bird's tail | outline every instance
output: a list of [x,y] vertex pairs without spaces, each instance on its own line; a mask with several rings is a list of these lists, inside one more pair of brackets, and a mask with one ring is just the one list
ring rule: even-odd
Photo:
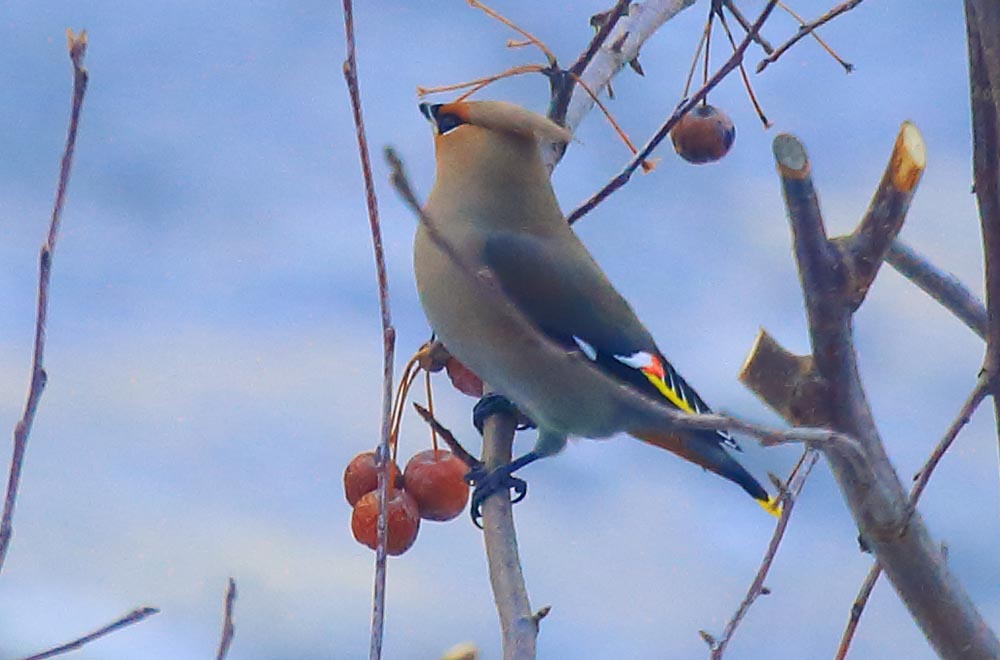
[[631,431],[633,436],[648,443],[668,450],[739,485],[769,513],[778,518],[782,512],[779,498],[770,496],[760,483],[720,444],[719,436],[713,431],[707,431],[676,433]]

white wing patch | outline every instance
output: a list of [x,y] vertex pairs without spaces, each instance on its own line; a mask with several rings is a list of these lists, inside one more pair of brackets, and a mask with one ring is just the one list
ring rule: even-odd
[[574,341],[587,358],[595,362],[597,358],[597,351],[592,345],[578,337],[572,336]]
[[[639,351],[628,355],[618,355],[614,356],[618,361],[632,368],[641,371],[660,392],[675,405],[683,410],[696,413],[703,413],[712,412],[699,396],[683,379],[670,364],[654,355],[643,351]],[[739,447],[735,440],[726,430],[716,431],[722,443],[739,451]]]

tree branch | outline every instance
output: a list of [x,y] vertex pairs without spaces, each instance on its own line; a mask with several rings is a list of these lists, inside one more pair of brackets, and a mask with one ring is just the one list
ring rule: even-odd
[[375,456],[378,464],[379,513],[376,527],[377,539],[370,654],[370,660],[378,660],[381,656],[384,623],[386,568],[387,511],[392,462],[390,457],[391,411],[393,392],[393,367],[395,343],[395,330],[392,324],[389,300],[389,292],[377,203],[363,118],[357,72],[352,0],[343,0],[347,53],[343,69],[350,96],[366,194],[366,201],[375,260],[383,341],[383,384],[380,443]]
[[953,275],[939,270],[924,257],[897,238],[892,242],[885,259],[892,267],[943,306],[977,334],[982,339],[986,339],[988,323],[985,305]]
[[[826,237],[809,173],[809,162],[803,147],[795,138],[785,135],[776,138],[774,151],[782,181],[806,305],[815,369],[825,384],[830,427],[857,440],[863,451],[865,467],[876,477],[870,484],[858,480],[856,456],[847,456],[840,446],[831,444],[823,449],[860,531],[863,544],[872,551],[886,571],[900,597],[936,651],[944,657],[1000,657],[1000,645],[933,543],[919,514],[909,506],[905,492],[888,459],[874,423],[858,374],[852,335],[852,315],[859,302],[851,286],[852,274],[866,271],[850,250],[835,250]],[[878,222],[871,230],[889,235],[870,239],[874,245],[888,244],[902,221]]]
[[[718,639],[712,638],[710,644],[710,660],[721,660],[726,647],[748,611],[758,597],[766,593],[764,583],[784,536],[795,503],[809,475],[819,456],[818,449],[806,448],[792,472],[786,486],[782,493],[782,512],[759,568],[742,602],[727,624],[722,635]],[[702,636],[707,640],[711,637],[703,632]]]
[[216,656],[216,660],[225,660],[231,646],[235,632],[235,628],[233,620],[233,613],[235,600],[237,596],[236,584],[234,579],[230,577],[228,583],[224,601],[223,623],[222,630]]
[[[596,193],[568,215],[567,220],[571,225],[578,220],[609,196],[627,183],[635,172],[666,137],[683,116],[705,98],[710,91],[741,63],[745,52],[775,7],[777,0],[769,0],[748,33],[724,65],[693,95],[681,103],[668,119],[622,171]],[[595,87],[590,88],[596,92]]]
[[[908,505],[911,511],[916,509],[916,505],[937,465],[988,393],[989,383],[985,373],[983,373],[956,417],[921,469],[916,475],[908,499]],[[876,561],[863,582],[852,606],[848,622],[834,660],[843,660],[846,656],[864,608],[882,571],[881,565]]]
[[809,23],[801,25],[797,33],[787,41],[775,49],[757,65],[756,73],[761,73],[772,63],[776,61],[797,42],[831,20],[859,5],[864,0],[850,0],[835,7],[819,18]]
[[23,658],[22,660],[43,660],[75,650],[90,642],[128,626],[139,622],[159,612],[158,608],[142,607],[127,614],[115,621],[95,631],[74,640],[40,653]]
[[53,258],[71,170],[81,110],[88,81],[88,72],[83,63],[87,44],[86,30],[77,35],[67,29],[68,46],[74,72],[74,81],[71,113],[66,144],[62,158],[55,200],[47,237],[41,248],[33,356],[29,389],[22,417],[15,426],[13,436],[13,452],[2,512],[0,516],[0,572],[2,570],[13,533],[12,520],[16,502],[25,452],[33,423],[47,379],[47,374],[43,365],[48,307],[48,296]]
[[1000,5],[994,2],[979,0],[965,0],[965,7],[970,65],[970,89],[973,135],[973,162],[974,186],[979,208],[984,248],[987,319],[987,347],[983,368],[990,379],[999,439],[1000,437],[1000,400],[997,384],[1000,380],[1000,152],[1000,99],[996,98],[1000,90]]
[[840,247],[851,253],[846,263],[853,267],[849,294],[855,307],[860,305],[901,228],[914,193],[926,165],[926,150],[919,131],[911,122],[904,122],[900,130],[889,161],[868,210],[853,233],[839,242]]
[[[536,643],[538,624],[533,617],[519,558],[517,539],[509,495],[504,490],[484,500],[482,507],[483,530],[491,585],[501,625],[504,660],[533,660],[536,656]],[[485,422],[483,432],[483,461],[488,472],[510,462],[512,458],[512,446],[517,422],[513,416],[505,413],[492,415]]]

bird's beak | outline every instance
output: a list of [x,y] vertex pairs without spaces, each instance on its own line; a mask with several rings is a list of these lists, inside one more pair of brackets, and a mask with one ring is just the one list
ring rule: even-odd
[[426,119],[432,123],[435,123],[440,104],[429,104],[431,103],[419,103],[419,109]]

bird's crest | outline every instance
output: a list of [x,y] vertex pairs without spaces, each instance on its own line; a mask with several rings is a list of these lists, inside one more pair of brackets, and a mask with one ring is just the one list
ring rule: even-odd
[[572,133],[543,116],[511,103],[500,101],[463,101],[443,104],[420,104],[420,110],[435,126],[438,134],[443,135],[464,124],[479,126],[486,129],[556,142],[568,142],[572,140]]

